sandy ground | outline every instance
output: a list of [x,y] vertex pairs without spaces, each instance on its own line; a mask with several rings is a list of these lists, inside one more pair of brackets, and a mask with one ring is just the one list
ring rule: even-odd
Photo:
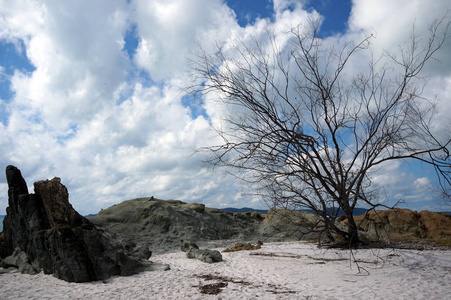
[[[152,261],[170,264],[172,270],[164,271],[145,272],[129,277],[114,277],[104,281],[79,284],[62,281],[48,275],[39,274],[34,276],[19,274],[0,274],[0,299],[347,299],[441,299],[451,299],[451,251],[441,251],[395,250],[391,249],[350,251],[317,249],[316,245],[297,242],[292,243],[267,243],[260,250],[223,253],[224,262],[212,264],[186,258],[185,253],[181,252],[162,254],[151,258]],[[220,288],[217,295],[202,294],[201,287],[208,285]]]

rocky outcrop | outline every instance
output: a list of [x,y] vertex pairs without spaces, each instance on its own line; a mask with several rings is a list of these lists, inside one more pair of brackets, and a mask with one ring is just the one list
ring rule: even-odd
[[16,266],[23,272],[31,274],[43,271],[47,274],[52,274],[56,277],[71,282],[84,282],[104,279],[114,275],[129,275],[157,267],[149,262],[142,261],[126,252],[123,245],[114,239],[102,229],[98,228],[91,222],[77,213],[68,201],[68,190],[61,183],[59,178],[34,183],[35,194],[29,194],[26,183],[21,174],[20,170],[13,166],[7,166],[6,171],[8,186],[8,203],[7,214],[4,220],[4,238],[1,251],[4,266]]
[[[302,223],[290,224],[284,223],[283,217],[274,210],[265,215],[256,212],[238,213],[233,213],[213,208],[206,207],[202,204],[196,203],[186,203],[176,200],[160,200],[152,197],[129,200],[100,211],[97,216],[88,218],[96,225],[115,233],[117,238],[124,242],[132,241],[141,246],[151,248],[156,253],[177,250],[181,240],[192,240],[204,247],[223,247],[231,241],[246,241],[259,240],[266,241],[297,240],[303,237],[296,230],[302,227]],[[313,215],[303,212],[302,217]]]
[[[418,212],[407,209],[396,209],[369,211],[366,215],[356,216],[355,220],[359,227],[361,234],[371,239],[380,238],[384,239],[389,238],[403,238],[438,239],[451,239],[451,216],[444,213],[425,211]],[[341,222],[345,225],[347,221],[345,218]]]
[[419,212],[421,222],[426,230],[426,235],[425,233],[426,238],[433,239],[451,239],[451,215],[444,213],[432,212],[423,210]]
[[[284,240],[290,239],[297,240],[310,239],[319,237],[319,233],[323,228],[323,223],[317,215],[306,211],[296,211],[285,209],[270,209],[260,225],[259,232],[264,236],[272,236],[273,239]],[[261,240],[258,237],[257,240]]]
[[202,243],[204,241],[236,239],[245,240],[250,236],[257,235],[260,222],[244,214],[235,214],[211,208],[198,204],[190,204],[175,200],[161,200],[150,197],[129,200],[100,211],[97,216],[89,218],[96,225],[115,233],[117,238],[126,243],[131,240],[137,244],[151,248],[155,253],[175,250],[179,247],[181,240],[191,240]]

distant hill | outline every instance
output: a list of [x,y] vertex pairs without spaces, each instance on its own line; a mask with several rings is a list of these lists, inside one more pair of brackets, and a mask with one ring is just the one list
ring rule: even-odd
[[[362,215],[366,213],[368,209],[364,208],[355,208],[354,211],[354,215],[357,216]],[[344,213],[341,209],[339,212],[339,215],[344,215]]]
[[253,212],[257,212],[265,214],[268,213],[268,210],[256,209],[245,207],[243,208],[224,208],[219,210],[221,210],[234,213],[240,213]]
[[[230,208],[224,208],[219,210],[221,210],[226,211],[234,213],[240,213],[253,212],[257,212],[266,214],[269,211],[267,210],[259,209],[255,209],[246,207],[242,208],[232,208],[228,207]],[[354,211],[354,215],[357,216],[362,215],[366,213],[367,209],[363,208],[355,208]],[[344,215],[344,213],[341,209],[339,212],[339,215]],[[313,211],[311,210],[303,210],[305,211],[313,213]]]

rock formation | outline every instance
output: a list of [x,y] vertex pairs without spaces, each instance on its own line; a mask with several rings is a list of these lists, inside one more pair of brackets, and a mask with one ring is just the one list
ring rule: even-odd
[[107,278],[113,275],[129,275],[157,267],[148,261],[142,261],[126,252],[123,245],[114,239],[102,229],[98,228],[91,222],[77,213],[68,201],[68,190],[61,183],[59,177],[34,183],[35,194],[29,194],[26,183],[21,174],[20,170],[13,166],[7,166],[6,171],[8,186],[8,203],[7,214],[4,220],[4,240],[0,244],[4,267],[17,266],[21,272],[32,274],[42,271],[47,274],[52,274],[56,277],[71,282],[82,282],[100,280]]
[[191,240],[202,243],[202,241],[235,239],[246,240],[246,237],[257,234],[258,226],[261,222],[243,214],[234,214],[216,209],[208,208],[203,205],[195,204],[190,204],[175,200],[160,200],[150,197],[129,200],[100,211],[97,216],[89,218],[96,225],[107,229],[116,234],[118,239],[127,243],[131,240],[138,245],[151,248],[157,253],[179,248],[181,240]]
[[[232,241],[249,241],[256,240],[269,241],[298,240],[303,237],[299,232],[300,224],[287,224],[283,222],[283,217],[274,210],[265,215],[256,212],[240,213],[233,213],[213,208],[206,207],[202,204],[192,203],[186,203],[176,200],[159,200],[152,197],[129,200],[100,211],[97,216],[89,218],[93,223],[114,233],[118,239],[127,243],[132,241],[141,246],[150,248],[156,252],[175,251],[179,246],[181,240],[192,240],[204,247],[223,247]],[[306,212],[302,216],[314,216]]]
[[[296,211],[285,209],[270,209],[265,217],[262,221],[259,231],[263,233],[267,236],[271,236],[276,239],[283,240],[291,239],[295,240],[310,239],[314,239],[319,237],[319,233],[323,228],[323,223],[317,215],[306,211]],[[257,240],[261,240],[259,237]]]
[[[96,225],[104,228],[115,234],[116,238],[127,244],[136,243],[138,249],[151,249],[157,253],[177,250],[180,244],[180,240],[193,240],[204,248],[222,248],[234,243],[260,240],[264,242],[273,241],[282,241],[318,238],[323,225],[317,215],[304,211],[276,210],[271,208],[266,215],[257,212],[233,213],[213,208],[206,207],[202,204],[194,203],[186,203],[176,200],[159,200],[153,197],[129,200],[100,211],[97,216],[89,218]],[[451,239],[451,216],[446,214],[423,211],[419,213],[401,209],[391,211],[370,212],[367,220],[362,216],[356,216],[356,222],[361,224],[361,237],[367,237],[373,239],[379,237],[387,237],[387,232],[393,237],[398,235],[432,239]],[[341,226],[345,226],[346,217],[340,217]]]
[[[369,211],[365,217],[365,215],[355,217],[355,221],[359,226],[362,235],[371,239],[380,238],[384,239],[389,238],[409,238],[432,239],[451,239],[451,215],[444,213],[425,211],[418,212],[407,209],[400,209],[396,209]],[[341,223],[346,224],[346,218],[342,218]]]

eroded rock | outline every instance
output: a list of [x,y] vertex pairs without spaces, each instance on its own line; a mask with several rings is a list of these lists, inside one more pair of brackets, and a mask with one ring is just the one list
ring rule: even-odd
[[68,201],[68,191],[59,178],[34,183],[35,194],[29,194],[25,181],[22,176],[20,170],[13,166],[7,166],[6,171],[8,186],[8,203],[7,214],[4,220],[4,238],[1,251],[6,264],[16,265],[23,272],[31,274],[41,272],[52,274],[56,277],[71,282],[82,282],[100,280],[116,275],[129,275],[153,268],[160,268],[130,255],[125,250],[123,245],[102,229],[97,227],[87,219],[78,214]]
[[[401,209],[398,208],[394,209],[370,211],[365,215],[355,217],[355,221],[359,226],[361,234],[365,235],[369,238],[373,239],[378,238],[409,238],[409,237],[425,239],[449,239],[451,236],[451,216],[444,213],[425,211],[418,212],[407,209]],[[347,221],[346,218],[342,218],[341,223],[345,225]]]
[[201,244],[210,242],[234,239],[239,240],[255,240],[262,239],[259,235],[258,229],[263,220],[253,219],[250,215],[236,214],[207,207],[203,204],[193,203],[186,203],[176,200],[161,200],[151,197],[124,201],[109,208],[101,210],[97,216],[88,218],[96,225],[107,229],[117,234],[118,239],[127,243],[129,239],[138,245],[150,246],[154,253],[177,250],[180,246],[180,240],[193,240]]

